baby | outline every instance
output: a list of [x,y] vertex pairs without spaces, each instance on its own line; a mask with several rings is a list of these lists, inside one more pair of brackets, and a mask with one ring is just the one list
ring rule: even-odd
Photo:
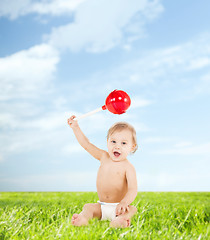
[[116,123],[108,130],[107,141],[108,152],[100,149],[91,143],[89,141],[80,128],[77,121],[74,120],[75,116],[72,116],[67,120],[81,146],[95,158],[100,161],[100,165],[97,176],[97,191],[99,199],[98,203],[91,203],[85,204],[81,213],[79,214],[73,214],[71,223],[76,226],[88,225],[89,219],[96,218],[103,220],[110,220],[110,227],[129,227],[131,218],[137,211],[136,207],[130,205],[134,200],[137,194],[137,181],[135,168],[127,159],[128,154],[133,153],[137,150],[137,142],[135,129],[130,124],[122,122]]

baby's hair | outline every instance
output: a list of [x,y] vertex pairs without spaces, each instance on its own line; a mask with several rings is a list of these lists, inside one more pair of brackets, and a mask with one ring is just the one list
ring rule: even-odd
[[107,136],[107,141],[108,139],[115,131],[119,131],[126,130],[126,129],[130,130],[132,134],[133,142],[135,144],[135,148],[133,152],[131,153],[135,153],[138,148],[137,141],[136,132],[133,126],[126,122],[118,122],[114,124],[113,124],[108,131]]

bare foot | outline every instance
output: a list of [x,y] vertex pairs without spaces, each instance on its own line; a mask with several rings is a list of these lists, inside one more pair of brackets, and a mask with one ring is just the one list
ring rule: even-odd
[[77,226],[84,226],[88,225],[88,220],[81,214],[73,214],[72,219],[71,221],[72,225]]
[[111,221],[110,226],[116,228],[125,228],[130,226],[130,219],[129,219],[122,217],[116,217],[115,219]]

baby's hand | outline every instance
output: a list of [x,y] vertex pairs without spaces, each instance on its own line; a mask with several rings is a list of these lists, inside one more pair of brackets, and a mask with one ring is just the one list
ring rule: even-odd
[[125,214],[127,210],[128,212],[129,210],[129,205],[126,205],[128,204],[121,202],[123,203],[119,203],[116,208],[116,214],[117,216],[123,214]]
[[73,115],[67,120],[69,121],[67,121],[70,127],[73,128],[77,126],[78,126],[77,120],[76,122],[75,120],[73,119],[77,117],[74,115]]

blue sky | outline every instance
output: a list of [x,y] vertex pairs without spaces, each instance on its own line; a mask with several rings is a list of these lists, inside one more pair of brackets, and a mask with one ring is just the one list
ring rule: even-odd
[[73,114],[78,116],[102,106],[108,94],[115,89],[122,89],[129,93],[132,103],[126,114],[116,115],[103,111],[80,121],[80,126],[91,142],[101,148],[106,149],[106,136],[108,128],[116,121],[127,121],[136,128],[139,148],[135,154],[129,157],[137,172],[139,191],[210,191],[210,136],[210,115],[209,111],[210,95],[210,2],[206,0],[199,1],[121,0],[108,1],[102,0],[67,0],[36,1],[30,0],[10,0],[9,4],[0,0],[0,191],[96,191],[95,182],[99,162],[91,157],[80,147],[67,123],[67,118]]

